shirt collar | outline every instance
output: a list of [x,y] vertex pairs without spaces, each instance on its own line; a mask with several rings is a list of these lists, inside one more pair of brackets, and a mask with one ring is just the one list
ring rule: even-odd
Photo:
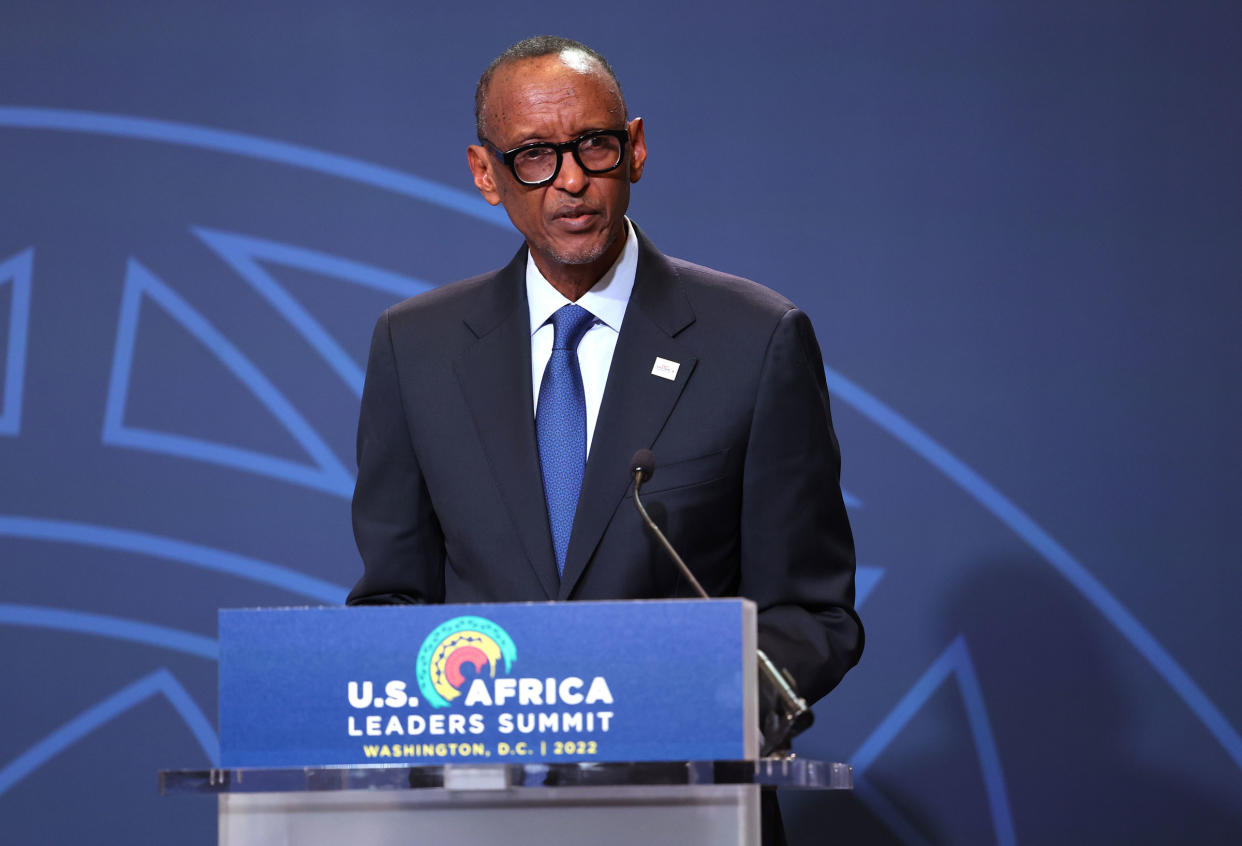
[[[638,245],[634,228],[626,218],[626,238],[622,252],[614,264],[589,291],[578,300],[577,304],[588,310],[601,322],[618,332],[635,282],[638,259]],[[530,317],[530,330],[532,335],[561,307],[571,302],[547,281],[528,254],[525,279]]]

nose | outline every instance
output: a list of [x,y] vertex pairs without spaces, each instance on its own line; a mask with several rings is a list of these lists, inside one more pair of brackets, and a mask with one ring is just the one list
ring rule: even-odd
[[561,166],[553,185],[557,188],[567,193],[576,195],[584,191],[589,181],[589,176],[581,167],[572,153],[567,150],[562,156]]

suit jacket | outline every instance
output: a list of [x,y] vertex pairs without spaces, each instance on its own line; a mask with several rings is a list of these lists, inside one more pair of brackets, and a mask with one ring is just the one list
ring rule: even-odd
[[[710,594],[747,596],[758,604],[760,646],[794,675],[802,694],[812,701],[831,689],[862,653],[863,631],[854,609],[854,547],[839,487],[839,460],[819,348],[808,318],[783,297],[757,284],[664,256],[640,233],[637,275],[607,378],[562,576],[558,577],[545,507],[532,409],[529,318],[525,291],[525,247],[505,268],[434,290],[391,307],[380,317],[373,336],[358,429],[358,480],[353,502],[354,531],[366,571],[349,596],[349,603],[466,602],[660,598],[689,595],[689,588],[626,500],[632,486],[628,462],[637,448],[651,448],[656,458],[656,474],[643,488],[644,502]],[[672,380],[651,374],[657,356],[680,365]]]

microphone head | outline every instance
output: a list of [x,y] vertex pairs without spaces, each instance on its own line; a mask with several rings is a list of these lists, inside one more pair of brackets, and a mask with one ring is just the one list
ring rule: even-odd
[[630,463],[631,475],[637,475],[639,484],[644,483],[650,479],[654,472],[654,457],[652,451],[644,448],[637,451],[633,456]]

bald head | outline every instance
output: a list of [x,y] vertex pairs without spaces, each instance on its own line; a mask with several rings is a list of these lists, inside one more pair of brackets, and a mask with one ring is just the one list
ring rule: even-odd
[[612,68],[603,56],[588,46],[574,40],[555,36],[537,36],[514,44],[492,61],[482,75],[476,88],[475,99],[476,132],[481,143],[489,135],[489,123],[495,119],[489,112],[489,97],[494,79],[508,71],[518,71],[520,62],[552,56],[568,69],[581,74],[599,74],[615,94],[618,110],[623,121],[628,116],[621,87]]

